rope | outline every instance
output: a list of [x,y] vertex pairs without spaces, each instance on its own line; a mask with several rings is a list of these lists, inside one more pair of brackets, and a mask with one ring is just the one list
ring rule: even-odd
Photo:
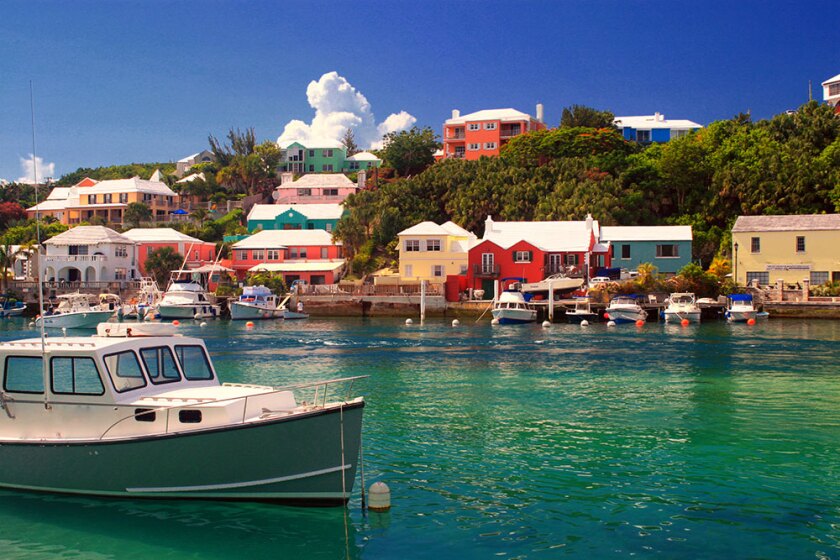
[[[344,403],[342,402],[340,406],[340,426],[341,448],[341,466],[342,494],[343,500],[347,500],[346,489],[345,464],[344,433],[344,424],[343,413]],[[350,560],[349,543],[348,512],[348,509],[345,505],[343,519],[344,517],[345,547],[345,552],[347,560]]]

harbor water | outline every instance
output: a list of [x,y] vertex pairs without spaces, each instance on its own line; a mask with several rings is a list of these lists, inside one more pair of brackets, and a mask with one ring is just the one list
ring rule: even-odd
[[[348,508],[316,509],[237,503],[112,500],[0,491],[0,557],[7,559],[129,559],[300,558],[304,559],[479,558],[840,558],[840,322],[769,320],[753,326],[711,323],[686,327],[658,324],[621,327],[561,325],[492,326],[467,320],[453,328],[447,318],[406,325],[395,319],[312,319],[304,321],[259,322],[252,328],[231,321],[185,322],[182,332],[205,338],[222,381],[283,385],[294,382],[355,375],[370,375],[353,388],[367,399],[363,437],[365,485],[382,480],[392,488],[392,511],[362,514],[359,478]],[[0,338],[6,340],[36,333],[21,319],[0,323]]]

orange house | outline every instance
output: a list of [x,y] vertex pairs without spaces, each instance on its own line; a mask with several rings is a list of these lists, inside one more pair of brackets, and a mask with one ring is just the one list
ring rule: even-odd
[[460,158],[470,160],[476,160],[483,156],[498,156],[502,146],[514,137],[531,131],[545,129],[542,104],[536,104],[536,118],[511,108],[503,109],[484,110],[461,116],[459,110],[453,110],[452,118],[444,122],[443,137],[444,146],[442,158]]

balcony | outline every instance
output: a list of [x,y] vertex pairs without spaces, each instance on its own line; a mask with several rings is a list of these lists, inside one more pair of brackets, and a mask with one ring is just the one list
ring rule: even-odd
[[48,255],[43,258],[46,263],[55,262],[104,262],[108,260],[108,257],[103,255]]
[[500,139],[508,139],[522,134],[522,129],[518,126],[516,127],[502,127],[500,130]]
[[474,264],[473,267],[473,276],[476,278],[498,278],[500,274],[500,265],[496,264],[492,265],[484,265]]

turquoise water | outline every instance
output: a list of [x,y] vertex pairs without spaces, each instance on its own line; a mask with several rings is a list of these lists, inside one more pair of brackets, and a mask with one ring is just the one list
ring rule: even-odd
[[[308,509],[248,504],[99,500],[0,491],[0,557],[5,558],[173,558],[345,558],[388,558],[840,558],[840,323],[771,320],[752,327],[719,323],[688,327],[650,324],[642,328],[568,325],[493,327],[468,321],[453,329],[444,318],[409,327],[391,319],[312,319],[307,321],[260,323],[250,331],[242,323],[212,322],[205,328],[185,325],[184,332],[205,337],[222,380],[275,384],[348,375],[371,375],[355,388],[367,398],[364,434],[366,485],[381,479],[391,487],[393,507],[389,514],[361,514],[359,480],[347,513],[347,540],[343,508]],[[19,338],[24,322],[0,323],[1,339]]]

